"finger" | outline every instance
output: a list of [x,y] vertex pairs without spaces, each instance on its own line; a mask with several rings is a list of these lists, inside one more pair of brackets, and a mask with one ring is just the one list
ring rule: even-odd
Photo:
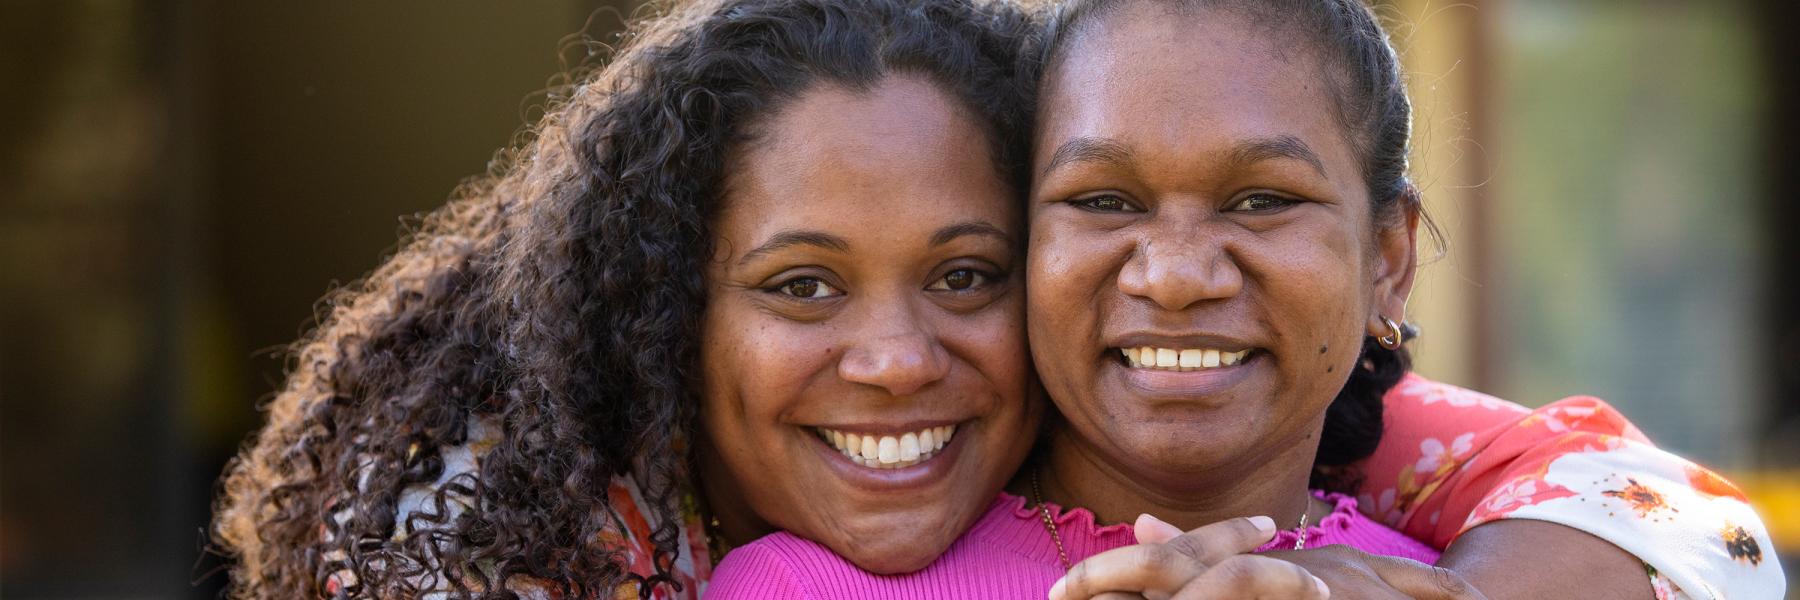
[[1106,592],[1093,597],[1092,600],[1146,600],[1145,596],[1136,593],[1114,592]]
[[1451,570],[1399,557],[1371,555],[1366,562],[1383,581],[1396,590],[1414,598],[1430,600],[1459,600],[1476,599],[1484,597],[1460,576]]
[[1149,514],[1141,514],[1134,524],[1134,532],[1138,543],[1163,543],[1182,534],[1182,530],[1175,526],[1167,523]]
[[1050,600],[1081,599],[1108,592],[1127,592],[1138,593],[1157,592],[1169,594],[1206,569],[1207,565],[1173,550],[1164,544],[1140,544],[1110,550],[1090,557],[1074,565],[1067,574],[1052,587],[1049,594]]
[[1273,519],[1265,516],[1229,519],[1201,527],[1171,539],[1163,544],[1181,553],[1209,565],[1231,556],[1251,552],[1274,537],[1276,531]]
[[1300,566],[1286,561],[1250,554],[1230,556],[1190,581],[1172,597],[1178,600],[1215,600],[1249,598],[1272,598],[1310,600],[1326,600],[1330,593],[1325,583]]

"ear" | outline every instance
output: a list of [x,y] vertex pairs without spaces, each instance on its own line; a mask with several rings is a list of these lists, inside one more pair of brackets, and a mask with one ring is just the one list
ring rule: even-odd
[[1381,337],[1391,333],[1381,319],[1385,317],[1398,323],[1406,320],[1405,312],[1417,269],[1416,239],[1421,213],[1416,189],[1409,185],[1401,193],[1402,197],[1394,200],[1400,204],[1403,215],[1396,224],[1378,227],[1376,243],[1378,247],[1373,270],[1374,275],[1371,302],[1372,314],[1368,315],[1365,329],[1370,336]]

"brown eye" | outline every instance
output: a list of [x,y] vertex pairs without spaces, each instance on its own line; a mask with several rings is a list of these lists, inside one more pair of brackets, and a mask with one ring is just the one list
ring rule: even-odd
[[1232,208],[1235,210],[1245,212],[1273,212],[1297,203],[1297,201],[1270,194],[1254,194],[1245,198]]
[[776,291],[789,296],[805,299],[818,299],[838,295],[840,292],[828,284],[816,278],[807,277],[792,280],[782,284],[776,288]]
[[1126,212],[1134,209],[1119,196],[1113,195],[1103,195],[1075,200],[1071,202],[1084,209],[1097,212]]
[[969,269],[958,269],[948,273],[928,288],[934,290],[962,291],[970,289],[986,283],[987,276],[979,272]]

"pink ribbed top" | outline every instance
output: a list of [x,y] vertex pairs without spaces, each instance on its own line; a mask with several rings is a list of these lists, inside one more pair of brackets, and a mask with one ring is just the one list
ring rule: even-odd
[[[1001,493],[981,519],[930,566],[907,575],[887,576],[866,573],[820,544],[781,531],[731,551],[717,567],[706,595],[710,599],[755,598],[759,599],[1044,598],[1050,588],[1064,573],[1056,547],[1036,510],[1020,497]],[[1307,530],[1307,547],[1345,544],[1369,553],[1405,557],[1432,564],[1440,553],[1372,520],[1356,511],[1356,500],[1345,495],[1314,493],[1335,506],[1334,511]],[[1136,543],[1131,524],[1098,526],[1092,513],[1082,508],[1065,512],[1051,504],[1053,516],[1070,560],[1076,562],[1104,551]],[[1294,530],[1285,530],[1258,551],[1292,547],[1298,535]]]

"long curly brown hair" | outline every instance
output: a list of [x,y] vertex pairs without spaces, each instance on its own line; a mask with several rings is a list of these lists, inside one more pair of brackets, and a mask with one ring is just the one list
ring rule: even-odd
[[[219,549],[233,558],[233,597],[413,597],[423,590],[446,590],[458,597],[512,597],[506,586],[518,576],[548,582],[565,597],[608,596],[634,582],[640,594],[681,583],[670,573],[679,542],[680,500],[688,490],[686,442],[694,419],[700,317],[706,302],[702,263],[712,257],[710,223],[719,206],[730,153],[755,145],[757,125],[789,99],[824,81],[865,90],[894,70],[927,75],[985,123],[1002,176],[1024,189],[1023,150],[1029,86],[1018,75],[1018,58],[1035,25],[1014,5],[953,0],[724,0],[668,10],[635,23],[620,53],[569,88],[520,146],[425,220],[393,256],[364,279],[327,297],[321,324],[293,347],[286,384],[267,406],[268,424],[226,470],[214,528]],[[655,521],[653,573],[630,573],[621,549],[603,541],[619,530],[606,492],[613,477],[631,477],[640,487]],[[443,481],[446,450],[465,445],[478,418],[499,424],[499,439],[474,470]],[[403,491],[430,488],[422,509],[402,513]]]

